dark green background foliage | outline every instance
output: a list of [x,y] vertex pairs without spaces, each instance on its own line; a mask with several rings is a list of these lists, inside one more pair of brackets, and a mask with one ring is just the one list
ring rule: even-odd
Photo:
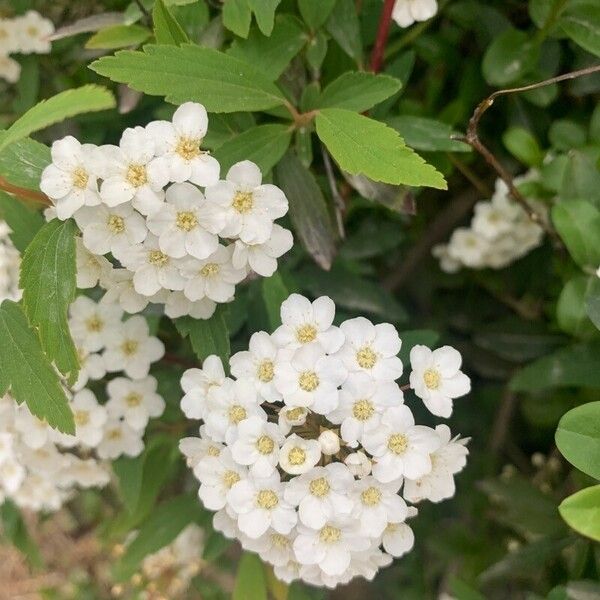
[[[211,116],[206,145],[226,167],[243,158],[254,160],[291,200],[287,222],[297,242],[273,277],[239,286],[236,299],[208,323],[149,317],[171,354],[185,365],[214,352],[224,356],[246,347],[251,332],[277,326],[279,304],[291,291],[334,298],[339,320],[360,314],[396,325],[407,349],[414,343],[451,344],[460,349],[473,382],[473,394],[456,402],[451,430],[471,438],[469,467],[457,478],[457,497],[441,505],[423,504],[415,524],[416,548],[369,583],[360,582],[330,595],[337,598],[435,599],[442,591],[461,600],[488,598],[600,598],[600,496],[600,279],[594,274],[600,263],[600,72],[497,99],[481,121],[479,136],[512,175],[536,168],[540,179],[522,192],[547,204],[550,216],[545,243],[509,268],[444,274],[431,256],[432,245],[446,241],[455,227],[468,222],[474,202],[490,197],[497,175],[479,154],[450,136],[464,132],[476,105],[496,89],[521,86],[600,63],[600,4],[591,0],[441,0],[438,17],[403,31],[392,24],[381,76],[368,73],[383,0],[253,0],[144,2],[146,16],[135,3],[117,0],[82,2],[13,0],[5,10],[20,12],[34,5],[61,27],[103,12],[125,13],[117,24],[91,33],[64,32],[49,56],[22,58],[23,75],[17,86],[0,88],[0,120],[6,129],[40,100],[77,87],[78,101],[55,97],[56,114],[34,109],[0,139],[0,175],[12,184],[34,190],[48,158],[47,147],[22,136],[49,127],[34,137],[45,144],[68,133],[92,143],[116,143],[123,128],[170,116],[176,104],[188,100],[204,102]],[[188,427],[178,409],[180,365],[162,363],[154,372],[169,406],[163,418],[148,431],[144,455],[114,464],[121,489],[104,492],[104,504],[91,492],[74,501],[72,510],[108,544],[122,539],[130,529],[140,529],[140,536],[115,566],[115,578],[128,579],[144,556],[171,541],[190,520],[208,525],[209,517],[196,503],[175,443]],[[42,362],[42,348],[66,374],[74,372],[68,332],[60,331],[73,289],[50,273],[43,284],[33,263],[25,275],[25,311],[6,303],[0,310],[0,319],[27,332],[22,342]],[[204,555],[218,569],[239,571],[235,598],[265,598],[270,580],[249,555],[239,560],[219,535],[212,532]],[[45,229],[31,242],[42,222],[35,213],[2,194],[0,210],[13,229],[15,245],[35,258],[36,248],[57,236]],[[39,565],[39,558],[14,507],[3,507],[4,533]],[[36,298],[42,285],[61,287],[53,321],[37,310]],[[275,598],[324,598],[327,594],[294,585],[287,593],[270,589]],[[228,595],[199,576],[192,597],[222,598]],[[119,110],[111,109],[111,96],[86,84],[101,84],[114,92]],[[11,373],[0,364],[0,392],[10,384]],[[416,420],[432,424],[423,409]]]

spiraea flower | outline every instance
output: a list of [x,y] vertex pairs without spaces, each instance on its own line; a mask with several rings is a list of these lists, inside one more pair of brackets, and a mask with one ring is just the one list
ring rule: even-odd
[[[205,507],[216,512],[212,525],[273,565],[276,576],[289,583],[297,578],[314,585],[333,587],[359,576],[371,578],[383,567],[412,548],[415,536],[405,521],[417,511],[406,503],[430,499],[437,502],[454,494],[454,476],[465,466],[467,450],[464,440],[452,439],[447,426],[431,427],[417,424],[396,380],[403,372],[398,354],[402,339],[391,324],[374,324],[363,318],[351,319],[334,327],[335,304],[325,296],[312,302],[296,293],[281,304],[281,326],[272,334],[257,331],[250,340],[250,348],[230,357],[231,379],[216,356],[207,358],[202,369],[190,369],[182,377],[182,409],[188,417],[202,420],[199,438],[187,437],[179,445],[200,485],[199,498]],[[409,379],[420,376],[418,366]]]
[[396,0],[393,10],[392,15],[393,20],[401,27],[405,28],[410,26],[415,22],[420,22],[425,21],[436,15],[438,9],[437,0]]

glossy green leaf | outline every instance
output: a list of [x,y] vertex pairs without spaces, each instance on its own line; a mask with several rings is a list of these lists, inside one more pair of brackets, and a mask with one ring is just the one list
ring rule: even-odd
[[271,331],[274,331],[281,323],[280,311],[281,305],[287,298],[290,293],[281,276],[277,271],[271,277],[262,279],[261,284],[261,291],[267,314]]
[[220,357],[224,365],[228,364],[230,353],[230,348],[229,335],[225,316],[226,308],[222,305],[217,307],[216,311],[210,319],[205,320],[188,317],[184,317],[177,320],[177,326],[180,332],[189,337],[193,349],[196,355],[202,363],[207,356],[214,354]]
[[0,191],[0,216],[7,224],[11,228],[10,238],[16,248],[19,252],[23,253],[31,241],[45,222],[40,212],[36,211],[25,203],[8,194]]
[[190,41],[186,33],[162,0],[155,0],[152,16],[154,25],[154,32],[157,44],[166,44],[181,45]]
[[566,283],[558,299],[556,312],[558,325],[563,331],[581,339],[588,339],[599,336],[597,330],[589,318],[586,309],[586,297],[593,283],[598,277],[589,277],[582,275],[577,275]]
[[267,600],[268,596],[266,579],[263,565],[260,559],[257,555],[251,553],[245,552],[240,559],[238,566],[234,590],[233,589],[232,600]]
[[133,46],[137,46],[148,40],[152,32],[145,27],[135,24],[130,25],[115,25],[102,29],[90,37],[84,46],[88,49],[95,49],[108,50],[128,47]]
[[225,0],[223,3],[222,15],[223,25],[232,32],[241,37],[246,38],[249,32],[252,16],[247,0]]
[[593,159],[581,150],[572,150],[569,154],[563,174],[562,183],[560,189],[560,197],[564,200],[584,200],[590,202],[600,209],[600,172],[594,163]]
[[600,331],[600,279],[596,277],[592,279],[591,285],[587,288],[587,294],[585,299],[587,315],[594,324]]
[[567,247],[572,257],[580,266],[597,268],[600,263],[600,210],[586,200],[571,199],[559,202],[552,209],[552,219],[555,227]]
[[505,146],[513,156],[526,165],[532,167],[540,166],[543,159],[543,154],[536,139],[527,129],[520,127],[512,127],[503,134],[502,139]]
[[[25,138],[12,143],[0,153],[0,176],[10,183],[17,186],[35,190],[39,190],[39,185],[43,169],[51,162],[50,150],[47,146],[29,138]],[[0,135],[1,142],[4,133]]]
[[261,32],[266,36],[270,36],[274,27],[275,11],[282,0],[246,0],[255,17],[258,26]]
[[414,149],[422,151],[445,152],[471,152],[471,147],[467,144],[451,138],[459,133],[446,124],[429,118],[405,115],[401,115],[386,120],[386,123],[400,134],[408,146]]
[[600,541],[600,485],[596,485],[579,491],[565,499],[559,506],[559,512],[569,526],[579,533],[596,541]]
[[596,2],[591,1],[584,3],[577,3],[566,10],[561,16],[559,24],[563,31],[574,41],[584,49],[600,58],[600,5]]
[[482,64],[482,68],[485,79],[490,85],[503,86],[516,81],[531,71],[535,66],[539,57],[539,46],[532,41],[527,33],[511,28],[497,35],[486,51]]

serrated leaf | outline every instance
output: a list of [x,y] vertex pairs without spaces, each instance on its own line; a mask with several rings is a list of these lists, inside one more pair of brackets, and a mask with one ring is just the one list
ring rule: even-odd
[[189,38],[181,26],[166,6],[162,0],[155,0],[152,16],[154,25],[154,32],[157,44],[171,44],[178,45],[190,42]]
[[26,403],[30,411],[39,418],[46,421],[51,426],[65,433],[75,434],[75,427],[72,412],[56,371],[42,351],[38,337],[28,324],[27,319],[19,305],[6,299],[0,306],[0,380],[0,397],[9,391],[18,404]]
[[[0,174],[5,180],[14,185],[21,187],[35,190],[39,190],[39,185],[42,171],[51,161],[50,149],[46,146],[29,138],[24,138],[13,143],[0,152]],[[0,136],[0,143],[5,133],[4,131]]]
[[214,152],[214,156],[219,160],[223,174],[234,164],[243,160],[249,160],[256,163],[265,176],[279,161],[286,151],[291,141],[292,131],[289,126],[278,124],[267,124],[251,128],[224,143]]
[[386,119],[386,123],[400,134],[408,146],[414,149],[422,151],[447,152],[470,152],[471,148],[468,144],[452,139],[452,136],[459,134],[448,125],[434,119],[404,115]]
[[261,32],[266,36],[270,36],[272,32],[274,24],[275,12],[281,0],[246,0],[255,17],[258,26]]
[[600,6],[595,2],[589,2],[585,3],[579,3],[567,9],[562,15],[559,21],[559,25],[568,36],[584,49],[593,54],[600,57]]
[[243,38],[247,37],[249,32],[252,16],[247,0],[224,0],[222,14],[223,25],[228,29],[237,35]]
[[401,89],[402,85],[399,80],[389,76],[363,72],[346,72],[325,87],[316,105],[319,108],[335,107],[360,112],[365,111],[393,95]]
[[239,561],[234,589],[232,595],[232,600],[267,600],[268,596],[267,585],[263,564],[260,559],[256,554],[245,552]]
[[115,25],[102,29],[89,38],[84,46],[88,49],[116,49],[131,46],[136,46],[148,40],[152,33],[146,28],[136,24],[130,25]]
[[565,499],[559,506],[559,512],[569,526],[579,533],[600,542],[600,485],[596,485],[579,491]]
[[325,22],[328,18],[336,3],[336,0],[298,0],[298,7],[301,15],[305,22],[313,31],[319,29]]
[[45,222],[41,214],[12,196],[0,191],[0,214],[11,230],[9,236],[14,245],[19,252],[23,253],[40,228]]
[[99,74],[150,95],[164,96],[167,101],[176,104],[192,101],[203,103],[209,112],[228,112],[264,110],[285,104],[285,98],[281,92],[260,70],[245,62],[209,48],[186,44],[181,46],[161,45],[146,45],[142,51],[121,51],[112,56],[102,58],[91,64],[90,68]]
[[203,362],[207,356],[215,354],[220,357],[224,365],[228,364],[230,353],[230,349],[229,334],[225,317],[226,307],[219,306],[211,318],[206,320],[193,319],[190,317],[185,317],[181,318],[176,321],[178,330],[184,335],[189,336],[190,341],[193,349],[200,362]]
[[77,229],[75,223],[71,220],[65,221],[53,220],[42,227],[25,251],[21,265],[20,286],[23,290],[23,306],[31,325],[38,330],[44,351],[62,373],[67,376],[70,384],[75,383],[80,368],[76,350],[68,326],[68,307],[75,297],[76,289],[76,279],[75,236]]
[[115,107],[115,99],[111,92],[104,87],[93,84],[89,84],[78,88],[67,90],[40,102],[15,121],[0,139],[0,152],[12,143],[28,136],[32,133],[79,114],[109,109]]
[[444,177],[432,166],[428,164],[412,150],[406,146],[397,132],[382,123],[348,110],[335,108],[328,108],[320,111],[316,118],[316,129],[319,136],[341,168],[352,174],[362,174],[374,180],[397,185],[426,186],[442,189],[448,189]]

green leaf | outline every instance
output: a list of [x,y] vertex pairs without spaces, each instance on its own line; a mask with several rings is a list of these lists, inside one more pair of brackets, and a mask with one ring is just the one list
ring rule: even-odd
[[10,195],[0,191],[0,214],[11,230],[9,236],[18,251],[23,253],[40,228],[45,222],[41,214],[22,202]]
[[91,64],[90,69],[117,82],[125,83],[132,88],[150,95],[164,96],[167,101],[176,104],[192,101],[203,103],[209,112],[227,112],[264,110],[285,104],[285,98],[279,89],[257,68],[243,61],[209,48],[186,44],[181,46],[161,45],[146,45],[142,51],[119,51],[114,56],[104,57]]
[[267,314],[271,331],[275,330],[281,323],[280,311],[281,305],[287,298],[290,293],[281,276],[277,271],[272,276],[261,280],[261,291]]
[[267,124],[251,128],[221,145],[213,154],[220,161],[223,174],[234,164],[242,160],[249,160],[255,162],[259,167],[263,174],[267,174],[279,161],[286,151],[291,141],[292,131],[289,126],[280,124]]
[[[39,185],[43,169],[51,162],[50,150],[47,146],[29,138],[25,138],[13,143],[0,152],[0,175],[7,181],[12,184],[17,186],[35,190],[39,190]],[[0,143],[1,143],[4,133],[0,135]]]
[[596,479],[600,480],[600,400],[579,406],[566,413],[560,420],[555,436],[555,440],[558,448],[564,457],[579,470]]
[[234,590],[233,589],[232,600],[267,600],[268,596],[267,589],[267,584],[263,565],[260,559],[257,555],[245,552],[239,561]]
[[511,379],[510,388],[514,391],[532,391],[546,388],[575,386],[584,387],[600,388],[600,343],[589,343],[576,345],[561,349],[550,355],[537,360],[521,370]]
[[560,119],[553,122],[548,133],[549,140],[554,148],[565,151],[585,145],[587,137],[586,131],[584,127],[573,121],[566,119]]
[[566,283],[558,299],[556,312],[558,325],[563,331],[581,339],[589,339],[598,335],[597,329],[594,327],[587,314],[585,300],[588,293],[592,288],[593,283],[598,279],[596,276],[590,277],[582,275],[577,275]]
[[9,391],[18,404],[25,402],[32,413],[42,420],[46,420],[49,425],[65,433],[75,434],[73,415],[56,371],[42,351],[38,337],[30,327],[20,305],[6,299],[0,306],[0,380],[0,396]]
[[531,71],[536,66],[539,56],[539,45],[533,43],[525,32],[510,28],[497,35],[487,49],[483,59],[482,66],[483,74],[486,80],[490,85],[503,86],[516,81]]
[[0,139],[0,152],[14,142],[26,137],[32,133],[79,114],[109,109],[115,107],[115,99],[111,92],[104,87],[93,84],[89,84],[78,88],[67,90],[40,102],[15,121]]
[[229,55],[254,65],[267,75],[271,80],[275,80],[280,76],[307,41],[306,36],[297,19],[289,15],[284,15],[277,18],[271,37],[266,37],[256,30],[252,31],[247,40],[235,40],[227,52]]
[[281,0],[246,0],[255,17],[258,26],[261,32],[266,36],[270,36],[274,25],[275,11]]
[[590,538],[596,541],[600,541],[600,485],[596,485],[579,491],[565,499],[559,506],[559,512],[568,525],[577,532]]
[[360,30],[360,25],[354,0],[337,0],[336,4],[327,21],[326,26],[327,31],[345,52],[360,65],[362,61],[362,41]]
[[177,328],[181,331],[180,327],[183,326],[188,333],[193,350],[200,361],[203,362],[206,357],[213,354],[220,357],[224,365],[228,364],[230,353],[230,347],[229,336],[225,316],[226,308],[222,306],[218,306],[213,316],[207,320],[199,320],[188,317],[184,317],[177,320],[180,324]]
[[400,134],[408,146],[417,150],[423,151],[446,152],[470,152],[471,148],[468,144],[452,139],[452,135],[458,135],[458,132],[454,130],[447,124],[428,118],[405,115],[401,115],[386,120],[386,123]]
[[333,108],[320,110],[316,120],[316,129],[319,136],[341,168],[352,174],[362,174],[374,180],[399,185],[426,186],[442,189],[447,189],[446,181],[441,174],[407,146],[397,132],[382,123],[348,110]]
[[155,0],[152,16],[154,25],[154,32],[157,44],[168,44],[179,45],[190,42],[189,38],[181,26],[166,6],[163,0]]
[[600,263],[600,210],[586,200],[573,200],[560,201],[552,209],[552,218],[554,225],[564,242],[572,257],[580,266],[597,268]]
[[600,331],[600,281],[597,277],[593,279],[591,284],[587,291],[587,295],[585,300],[586,304],[586,310],[588,317]]
[[247,0],[224,0],[222,12],[223,25],[232,32],[241,37],[246,38],[249,32],[252,16]]
[[319,29],[327,20],[336,3],[336,0],[298,0],[298,7],[301,15],[305,22],[313,31]]
[[561,199],[576,200],[584,199],[593,204],[600,209],[600,173],[593,160],[586,154],[579,150],[573,150],[569,153],[567,163],[564,170],[560,194]]
[[337,107],[359,112],[365,111],[399,91],[402,85],[399,80],[389,76],[363,72],[348,72],[343,74],[328,85],[323,91],[316,105],[319,108]]
[[68,307],[75,297],[76,291],[76,279],[75,236],[77,229],[73,220],[61,221],[56,219],[43,226],[29,245],[24,255],[21,267],[20,286],[23,290],[23,306],[31,325],[38,330],[43,349],[48,357],[55,362],[56,366],[67,377],[71,386],[77,379],[79,364],[76,349],[71,337],[68,325]]
[[101,49],[106,50],[122,48],[132,46],[137,46],[148,40],[152,32],[145,27],[135,24],[129,25],[115,25],[102,29],[90,37],[84,46],[88,49]]
[[276,177],[278,183],[288,198],[289,204],[289,213],[294,229],[304,248],[323,269],[330,269],[335,253],[335,246],[333,234],[333,228],[325,200],[321,190],[311,171],[306,168],[294,153],[288,152],[279,163],[276,169]]
[[559,24],[563,31],[574,41],[583,48],[596,56],[600,57],[600,6],[595,2],[590,2],[586,3],[578,3],[573,6],[568,8],[562,15],[559,21]]
[[502,139],[505,146],[511,154],[524,164],[533,167],[540,166],[544,156],[535,137],[527,130],[521,127],[512,127],[503,134]]
[[40,568],[43,566],[43,559],[37,545],[28,532],[27,526],[22,516],[20,511],[11,500],[5,499],[0,506],[0,521],[2,525],[2,530],[3,536],[13,544],[27,559],[33,568]]

